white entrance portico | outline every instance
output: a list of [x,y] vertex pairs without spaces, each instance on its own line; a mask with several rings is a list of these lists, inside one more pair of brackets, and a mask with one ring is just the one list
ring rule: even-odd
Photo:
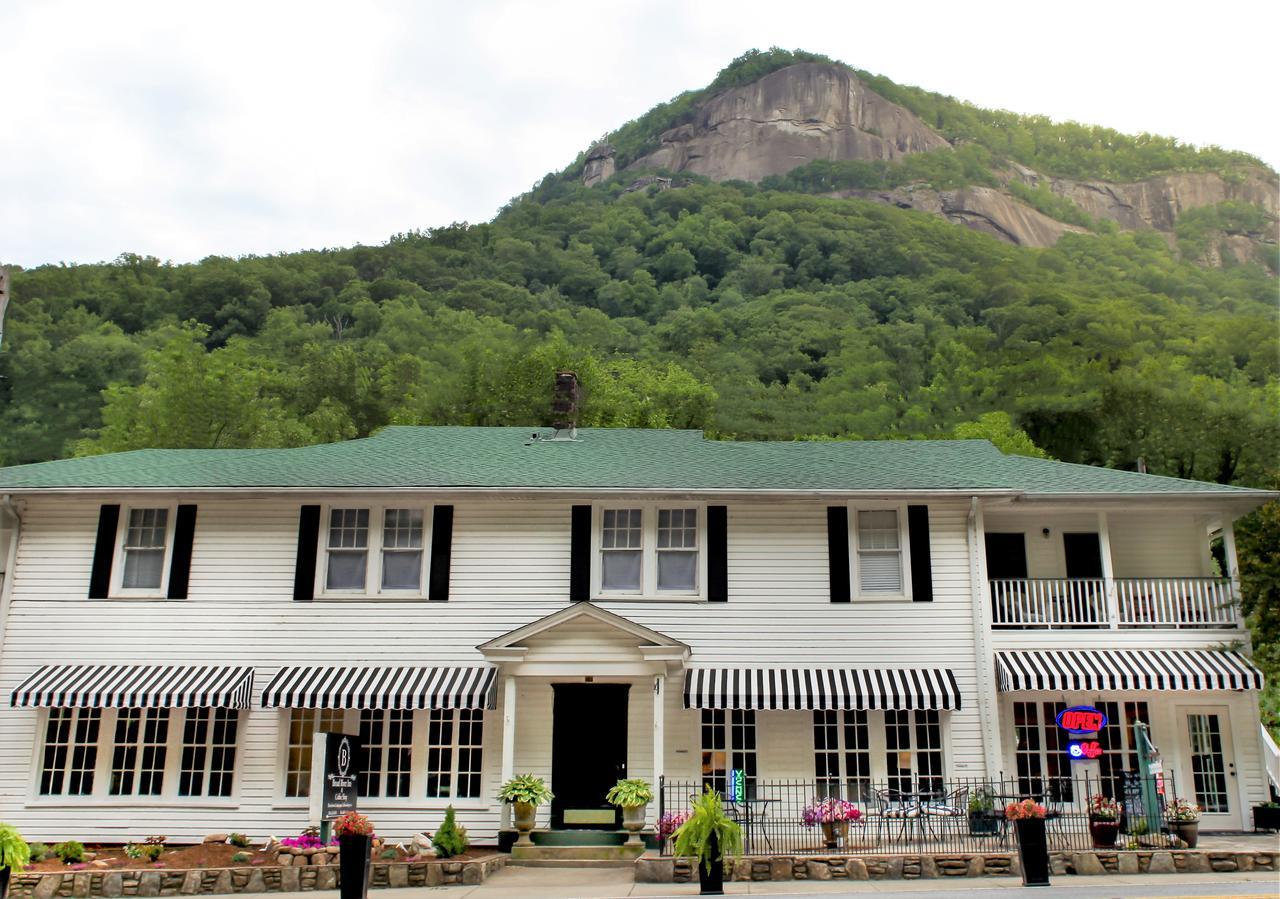
[[[601,789],[612,785],[615,776],[642,777],[656,784],[665,767],[664,729],[668,675],[680,672],[690,656],[690,646],[592,604],[579,602],[500,636],[477,647],[485,659],[498,667],[503,681],[501,781],[505,782],[518,772],[531,771],[548,779],[558,798],[552,808],[539,811],[558,826],[587,826],[593,821],[591,809],[604,801]],[[621,685],[612,691],[598,691],[612,706],[595,710],[581,706],[591,691],[577,690],[570,704],[571,685]],[[651,722],[638,721],[636,716],[651,709]],[[509,809],[504,808],[502,827],[509,826]],[[565,765],[571,763],[574,776],[569,779]],[[607,757],[612,752],[620,756],[616,761]],[[621,729],[615,741],[612,730]]]

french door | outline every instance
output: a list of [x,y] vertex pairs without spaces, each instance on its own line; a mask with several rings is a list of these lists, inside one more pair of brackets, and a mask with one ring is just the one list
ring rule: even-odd
[[1221,707],[1181,707],[1179,713],[1183,754],[1183,769],[1177,783],[1178,792],[1199,806],[1202,811],[1201,829],[1237,829],[1241,826],[1238,811],[1238,788],[1228,709]]

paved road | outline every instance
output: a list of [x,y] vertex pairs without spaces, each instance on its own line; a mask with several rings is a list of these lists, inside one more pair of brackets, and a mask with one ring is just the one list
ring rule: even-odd
[[[507,867],[480,886],[378,890],[371,893],[371,899],[611,899],[688,897],[698,895],[698,885],[634,884],[631,869],[571,869]],[[1054,878],[1053,889],[1022,894],[1029,898],[1053,896],[1068,899],[1156,899],[1160,897],[1196,897],[1222,899],[1229,897],[1280,896],[1280,878],[1272,872],[1121,876]],[[837,882],[726,883],[726,895],[770,896],[774,899],[810,899],[814,897],[859,897],[868,894],[898,893],[919,896],[957,896],[963,899],[1014,899],[1022,888],[1020,880],[1012,878],[987,878],[979,879]],[[334,892],[275,894],[276,899],[337,899]]]

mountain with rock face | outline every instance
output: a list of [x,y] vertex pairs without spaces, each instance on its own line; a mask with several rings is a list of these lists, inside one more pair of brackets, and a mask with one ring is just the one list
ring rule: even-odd
[[[1214,163],[1206,163],[1206,154],[1162,138],[1116,136],[1120,152],[1152,156],[1147,177],[1126,180],[1104,177],[1069,177],[1019,161],[1017,149],[1003,148],[979,129],[946,126],[958,109],[1001,127],[1002,119],[1023,121],[1028,129],[1090,129],[1070,123],[1056,126],[1041,118],[992,113],[861,73],[839,63],[816,60],[778,66],[748,81],[683,95],[617,132],[633,144],[637,126],[652,128],[670,106],[682,105],[664,128],[643,137],[628,155],[610,143],[595,144],[582,160],[581,183],[591,187],[615,180],[643,188],[642,175],[693,176],[718,181],[744,181],[778,189],[795,189],[798,179],[806,192],[878,202],[935,215],[1020,246],[1051,247],[1064,233],[1108,229],[1159,231],[1176,249],[1181,219],[1191,210],[1206,210],[1195,224],[1198,238],[1182,250],[1204,264],[1261,261],[1274,270],[1280,188],[1276,173],[1252,157],[1217,150]],[[909,176],[907,157],[929,154],[973,155],[979,150],[985,159],[980,171],[968,171],[967,183]],[[865,164],[888,175],[889,184],[831,184],[827,190],[796,177],[826,166],[839,182],[842,166],[852,170],[852,181],[867,181]],[[1151,147],[1170,145],[1166,169]],[[1092,128],[1105,148],[1114,133]],[[931,121],[909,105],[936,110]],[[1095,148],[1083,149],[1085,175]]]

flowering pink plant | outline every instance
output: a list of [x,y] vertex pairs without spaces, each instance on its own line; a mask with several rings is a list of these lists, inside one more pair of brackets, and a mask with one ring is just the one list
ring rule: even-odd
[[[325,845],[316,834],[308,832],[304,832],[296,837],[286,837],[280,840],[280,845],[287,848],[300,849],[309,851],[324,848]],[[331,839],[329,845],[337,845],[336,839]]]
[[1190,823],[1199,821],[1201,816],[1201,810],[1198,806],[1183,798],[1174,798],[1166,804],[1166,813],[1170,821],[1177,823]]
[[1115,800],[1099,794],[1094,796],[1089,805],[1089,814],[1092,819],[1111,821],[1118,820],[1121,814],[1121,805]]
[[861,816],[861,812],[856,806],[849,802],[838,798],[829,798],[817,801],[803,809],[801,822],[804,827],[812,827],[817,825],[848,821],[857,821]]
[[1032,799],[1026,799],[1019,802],[1007,804],[1005,811],[1005,818],[1009,820],[1034,819],[1042,819],[1046,817],[1046,808]]
[[664,842],[673,835],[676,830],[688,820],[688,813],[682,812],[672,812],[663,815],[659,820],[657,825],[656,832],[657,839],[660,844]]

